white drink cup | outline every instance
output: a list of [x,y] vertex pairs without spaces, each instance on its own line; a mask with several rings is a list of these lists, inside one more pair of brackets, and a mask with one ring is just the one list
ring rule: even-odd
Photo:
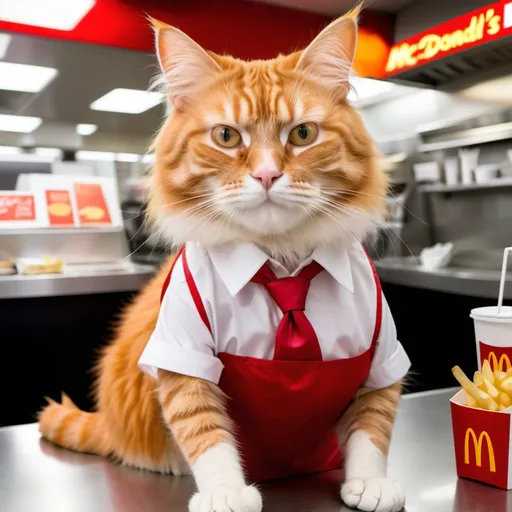
[[504,253],[499,294],[498,305],[473,309],[470,315],[474,321],[475,335],[477,347],[478,363],[479,370],[485,359],[489,360],[492,370],[505,371],[512,367],[512,307],[502,305],[503,301],[504,289],[506,277],[508,256],[512,249],[511,247],[505,249]]
[[478,364],[479,370],[484,359],[488,359],[493,370],[506,371],[512,362],[512,307],[506,306],[502,306],[501,310],[498,315],[498,306],[492,306],[473,309],[470,316],[474,321],[475,337],[477,346]]

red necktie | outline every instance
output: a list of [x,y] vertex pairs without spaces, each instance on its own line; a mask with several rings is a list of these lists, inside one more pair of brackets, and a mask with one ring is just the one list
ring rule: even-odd
[[323,269],[319,264],[314,261],[307,266],[295,277],[277,279],[275,275],[268,264],[264,264],[251,281],[264,286],[267,290],[284,315],[277,328],[274,360],[322,361],[322,355],[317,336],[311,324],[304,313],[307,294],[309,290],[311,280],[319,274]]

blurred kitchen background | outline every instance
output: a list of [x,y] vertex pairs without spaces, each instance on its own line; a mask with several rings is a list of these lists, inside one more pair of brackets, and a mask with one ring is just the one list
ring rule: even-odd
[[[8,363],[0,379],[1,387],[16,385],[18,389],[7,397],[9,415],[0,424],[29,422],[40,404],[41,388],[54,397],[64,388],[84,408],[90,404],[91,365],[100,347],[110,337],[121,307],[150,279],[170,249],[151,231],[144,218],[147,177],[154,156],[147,150],[166,113],[161,94],[147,89],[157,71],[146,13],[180,27],[209,49],[246,58],[265,58],[305,45],[329,20],[354,6],[351,0],[270,0],[264,3],[241,0],[177,0],[173,2],[126,0],[52,0],[0,2],[0,195],[15,192],[39,193],[32,174],[62,177],[45,183],[75,183],[77,179],[102,185],[111,215],[111,223],[55,229],[47,217],[37,225],[2,224],[0,211],[0,260],[5,267],[0,278],[0,313],[3,347],[2,360]],[[367,246],[375,261],[403,343],[414,363],[409,392],[453,385],[450,369],[456,363],[468,370],[476,366],[474,334],[469,309],[496,303],[503,248],[512,244],[512,3],[471,0],[373,0],[363,15],[355,78],[349,100],[359,111],[381,151],[391,177],[387,218]],[[57,274],[26,275],[15,265],[16,260],[32,261],[55,257],[64,264]],[[36,391],[19,387],[21,373],[37,386]],[[507,304],[512,298],[511,285],[504,292]],[[422,40],[429,50],[420,52]]]

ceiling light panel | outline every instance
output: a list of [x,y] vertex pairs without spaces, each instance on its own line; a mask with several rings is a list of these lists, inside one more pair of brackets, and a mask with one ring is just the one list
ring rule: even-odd
[[51,160],[57,159],[62,157],[62,150],[57,148],[44,148],[40,147],[42,148],[35,148],[34,153],[34,154],[38,156],[47,158]]
[[8,48],[12,39],[12,36],[6,33],[0,33],[0,59],[2,59],[5,57]]
[[137,162],[141,160],[141,155],[129,153],[119,153],[115,155],[115,157],[116,161],[121,162]]
[[84,151],[77,151],[76,156],[77,160],[88,161],[115,161],[115,154],[110,152],[94,151],[88,151],[82,150]]
[[151,92],[140,90],[119,88],[111,91],[98,99],[91,104],[90,108],[94,110],[132,114],[139,114],[152,108],[162,102],[163,98],[162,94],[155,92]]
[[60,30],[67,31],[73,30],[85,16],[96,4],[96,0],[6,0],[0,2],[0,19],[3,21]]
[[57,69],[52,68],[5,62],[0,62],[0,89],[3,90],[37,93],[44,89],[55,77],[58,73]]
[[97,161],[106,161],[129,162],[138,162],[142,160],[142,155],[129,153],[116,153],[97,151],[87,151],[83,150],[77,152],[76,156],[78,160]]
[[87,136],[91,135],[97,131],[98,127],[97,125],[93,124],[77,124],[76,129],[77,133],[82,136]]
[[12,132],[21,133],[30,133],[37,129],[42,123],[42,119],[37,117],[18,116],[12,115],[6,115],[0,114],[0,131]]

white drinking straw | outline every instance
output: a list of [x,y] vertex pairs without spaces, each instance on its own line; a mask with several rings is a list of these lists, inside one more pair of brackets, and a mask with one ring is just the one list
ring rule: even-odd
[[503,301],[504,289],[506,278],[508,258],[509,254],[512,250],[512,247],[507,247],[504,251],[501,276],[499,293],[498,304],[498,310],[497,314],[500,315],[501,310]]

